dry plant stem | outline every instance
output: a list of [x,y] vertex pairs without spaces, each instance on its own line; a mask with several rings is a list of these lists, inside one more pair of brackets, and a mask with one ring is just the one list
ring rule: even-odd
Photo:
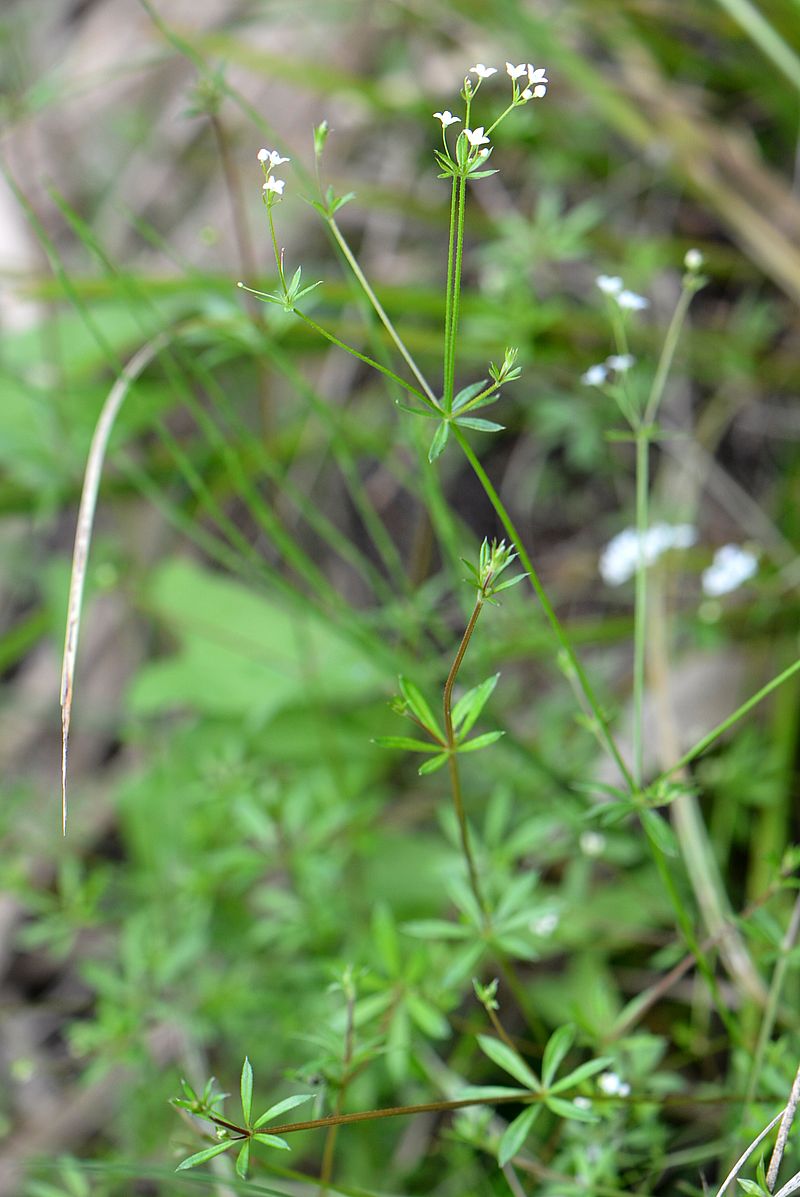
[[461,665],[483,606],[483,601],[480,596],[476,602],[449,673],[444,687],[443,710],[449,769],[453,801],[458,823],[462,850],[468,871],[471,889],[483,917],[484,925],[488,924],[488,911],[482,892],[477,870],[470,846],[468,826],[464,809],[456,751],[457,745],[452,719],[452,700],[453,688]]
[[722,1197],[732,1182],[736,1178],[749,1157],[783,1116],[786,1110],[781,1110],[750,1144],[739,1158],[716,1193],[716,1197]]
[[[354,994],[348,992],[347,998],[345,1042],[342,1079],[337,1095],[335,1106],[335,1114],[340,1115],[347,1086],[351,1078],[350,1072],[353,1050],[354,1018]],[[335,1147],[338,1134],[338,1125],[331,1125],[327,1132],[323,1152],[320,1175],[319,1197],[326,1197],[332,1179]]]
[[93,435],[84,476],[73,551],[60,692],[62,720],[61,792],[62,800],[62,834],[66,837],[67,819],[67,773],[68,747],[75,669],[79,637],[82,602],[98,492],[108,441],[118,413],[131,385],[169,341],[169,334],[162,333],[140,348],[125,366],[113,386],[104,404]]
[[787,1105],[784,1111],[776,1140],[770,1160],[766,1177],[767,1186],[770,1191],[774,1190],[780,1165],[783,1157],[791,1128],[797,1108],[800,1103],[800,1066],[798,1066],[795,1076]]

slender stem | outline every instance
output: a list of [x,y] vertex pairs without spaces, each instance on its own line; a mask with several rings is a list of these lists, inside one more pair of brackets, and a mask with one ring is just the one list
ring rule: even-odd
[[649,475],[649,439],[646,431],[640,424],[636,429],[636,504],[637,560],[635,581],[634,635],[633,700],[633,778],[637,788],[642,786],[644,772],[644,739],[643,734],[646,651],[647,567],[645,556],[645,536],[648,524]]
[[449,343],[449,357],[445,364],[445,387],[443,399],[443,405],[448,412],[452,410],[454,385],[457,336],[460,306],[461,276],[462,272],[466,190],[466,179],[462,177],[458,179],[456,227],[455,258],[453,270],[450,332]]
[[[343,1057],[343,1072],[335,1103],[335,1114],[340,1116],[346,1090],[351,1078],[350,1068],[353,1052],[354,1020],[355,994],[350,990],[347,994],[345,1043]],[[329,1127],[326,1135],[320,1172],[320,1180],[319,1193],[320,1197],[326,1197],[332,1179],[335,1147],[338,1134],[338,1124],[334,1124]]]
[[443,696],[443,709],[450,779],[454,806],[458,822],[461,845],[468,871],[471,889],[483,917],[484,923],[488,923],[488,910],[482,893],[477,870],[470,844],[468,827],[463,802],[457,758],[457,745],[452,718],[452,695],[456,679],[484,604],[483,598],[479,594],[446,681]]
[[663,395],[664,388],[669,374],[682,327],[695,290],[692,286],[684,285],[666,334],[651,390],[644,413],[643,421],[647,426],[654,420]]
[[273,206],[269,196],[266,200],[266,204],[272,245],[282,289],[284,296],[288,294],[283,264],[283,252],[279,249],[276,232],[273,213]]
[[[451,344],[453,337],[452,321],[453,299],[454,253],[457,222],[458,179],[454,176],[452,180],[449,231],[446,294],[446,303],[444,341],[444,352],[443,405],[447,411],[451,411],[451,401],[448,405],[448,387],[449,365],[451,358]],[[452,402],[452,388],[449,393]]]
[[594,716],[602,742],[615,763],[628,786],[634,788],[632,775],[618,748],[608,727],[604,713],[566,632],[551,604],[522,541],[519,533],[489,478],[460,429],[454,423],[452,433],[476,475],[515,548],[557,641],[577,679]]
[[785,932],[771,982],[754,1053],[747,1088],[747,1099],[748,1103],[754,1099],[766,1052],[777,1018],[780,997],[787,971],[790,953],[794,947],[800,932],[800,894],[795,902],[786,932]]

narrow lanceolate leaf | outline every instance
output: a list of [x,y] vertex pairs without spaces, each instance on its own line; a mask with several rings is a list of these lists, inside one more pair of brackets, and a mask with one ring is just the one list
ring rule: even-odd
[[253,1135],[253,1140],[271,1147],[283,1150],[290,1150],[288,1143],[282,1138],[278,1136],[265,1133],[257,1133]]
[[429,743],[409,737],[393,736],[384,736],[382,737],[376,737],[372,742],[381,747],[397,749],[404,749],[409,751],[431,753],[439,751],[437,745]]
[[562,1118],[587,1122],[596,1122],[600,1119],[589,1109],[584,1109],[573,1102],[556,1097],[549,1097],[544,1100],[547,1108]]
[[426,699],[415,683],[400,675],[398,680],[401,693],[412,713],[417,719],[430,733],[444,742],[444,736],[438,725],[437,721]]
[[242,1179],[247,1179],[250,1155],[250,1140],[246,1140],[243,1145],[237,1159],[235,1167],[236,1174]]
[[463,736],[469,732],[479,717],[485,705],[495,688],[500,675],[499,672],[467,692],[460,698],[453,709],[452,716],[454,729]]
[[254,1125],[254,1129],[258,1129],[270,1121],[273,1121],[284,1113],[307,1101],[311,1100],[312,1095],[304,1094],[291,1096],[273,1105],[258,1118]]
[[109,438],[119,411],[131,385],[168,342],[170,337],[161,333],[138,351],[126,365],[107,396],[93,434],[84,475],[73,552],[61,679],[60,700],[62,719],[61,785],[62,807],[62,833],[66,836],[67,818],[67,766],[70,723],[82,604],[87,564],[90,549],[98,491]]
[[395,400],[395,406],[404,411],[417,416],[421,416],[428,419],[440,419],[440,413],[434,410],[429,410],[424,408],[414,407]]
[[502,1168],[515,1156],[524,1143],[541,1109],[540,1105],[531,1105],[509,1124],[501,1139],[498,1150],[498,1162]]
[[463,416],[457,419],[458,427],[465,427],[479,431],[490,432],[495,432],[504,430],[505,426],[489,420],[467,416]]
[[523,573],[492,587],[492,594],[496,594],[504,590],[506,590],[518,584],[528,577],[528,573]]
[[497,730],[480,735],[464,743],[459,743],[458,748],[459,753],[470,752],[482,749],[496,742],[505,734],[503,731]]
[[609,1067],[613,1062],[610,1057],[602,1057],[581,1064],[571,1072],[554,1083],[548,1086],[551,1093],[558,1093],[573,1088],[598,1072]]
[[446,939],[450,940],[471,938],[474,934],[473,930],[465,925],[438,919],[425,919],[421,920],[413,920],[404,924],[402,928],[404,932],[418,938],[429,939]]
[[241,1074],[240,1088],[241,1092],[241,1100],[243,1116],[245,1125],[249,1127],[252,1108],[253,1078],[253,1071],[248,1058],[245,1057]]
[[541,1085],[537,1077],[514,1050],[499,1039],[484,1035],[478,1035],[478,1041],[481,1048],[488,1057],[501,1068],[507,1072],[528,1089],[534,1091],[541,1091]]
[[571,1024],[565,1024],[554,1032],[545,1047],[542,1060],[542,1082],[545,1088],[549,1089],[561,1063],[574,1041],[575,1035],[575,1027]]
[[456,394],[453,400],[452,409],[454,413],[458,411],[478,395],[486,387],[488,380],[484,379],[467,386]]
[[180,1163],[176,1170],[185,1170],[194,1167],[211,1159],[234,1146],[237,1141],[232,1139],[226,1141],[220,1142],[189,1157]]
[[436,771],[444,766],[448,759],[448,753],[441,753],[440,755],[433,757],[422,765],[418,771],[418,775],[425,775]]
[[449,422],[443,421],[435,433],[428,452],[428,460],[431,463],[439,457],[444,450],[449,436],[450,427]]

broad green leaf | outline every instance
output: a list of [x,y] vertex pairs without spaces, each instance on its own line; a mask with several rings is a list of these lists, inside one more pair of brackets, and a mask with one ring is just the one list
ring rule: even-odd
[[421,691],[410,679],[400,676],[398,680],[401,693],[411,711],[425,728],[433,734],[444,740],[444,736],[428,703]]
[[576,1086],[598,1072],[610,1066],[614,1061],[609,1057],[602,1057],[583,1063],[567,1075],[561,1078],[549,1087],[550,1093],[558,1093]]
[[251,1141],[248,1138],[244,1143],[238,1156],[235,1167],[236,1174],[242,1179],[247,1179],[250,1156]]
[[242,1110],[245,1125],[249,1127],[251,1117],[252,1105],[253,1083],[253,1071],[248,1058],[245,1056],[241,1074],[240,1086]]
[[505,1166],[516,1154],[520,1150],[540,1112],[541,1108],[538,1104],[530,1106],[514,1119],[509,1125],[501,1138],[498,1150],[498,1161],[501,1167]]
[[226,1141],[220,1142],[189,1157],[180,1163],[176,1170],[185,1170],[194,1167],[211,1159],[223,1152],[228,1150],[236,1144],[236,1140],[231,1139]]
[[485,419],[467,416],[458,418],[457,423],[459,427],[466,427],[475,430],[486,432],[495,432],[504,430],[505,426],[499,424]]
[[497,673],[464,694],[455,705],[452,712],[452,717],[454,728],[462,736],[466,735],[471,729],[479,717],[485,705],[495,688],[501,674]]
[[256,1133],[252,1136],[253,1140],[271,1147],[283,1150],[290,1150],[288,1143],[281,1137],[262,1132]]
[[291,1096],[279,1102],[272,1106],[260,1116],[254,1125],[254,1129],[258,1129],[270,1121],[274,1120],[284,1113],[307,1101],[311,1100],[313,1095],[304,1094]]
[[425,775],[436,771],[444,766],[447,762],[449,758],[449,753],[442,753],[438,756],[436,756],[425,762],[418,770],[418,775]]
[[478,1041],[481,1048],[489,1058],[501,1068],[506,1071],[528,1089],[534,1091],[541,1091],[540,1081],[528,1066],[516,1052],[501,1040],[485,1035],[478,1035]]
[[545,1047],[542,1060],[542,1085],[549,1090],[563,1059],[571,1047],[575,1037],[575,1027],[571,1024],[565,1024],[554,1032]]
[[409,751],[431,753],[439,751],[439,747],[435,744],[408,737],[396,736],[383,736],[374,738],[372,742],[377,745],[385,748],[404,749]]
[[457,412],[474,398],[486,387],[488,380],[484,379],[471,384],[459,391],[453,400],[452,409],[453,413]]
[[435,433],[428,452],[428,460],[431,463],[439,457],[444,450],[449,437],[450,425],[448,421],[443,421]]
[[460,743],[458,747],[458,752],[462,753],[476,751],[497,742],[505,733],[499,730],[482,734],[464,743]]

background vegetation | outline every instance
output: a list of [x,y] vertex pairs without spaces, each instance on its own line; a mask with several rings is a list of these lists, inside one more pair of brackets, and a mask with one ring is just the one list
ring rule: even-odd
[[[621,424],[614,403],[580,376],[615,350],[595,276],[620,275],[652,304],[631,328],[644,393],[679,295],[685,250],[700,248],[709,282],[694,301],[661,409],[665,437],[650,457],[652,518],[697,526],[697,544],[653,571],[643,767],[650,779],[797,657],[800,208],[797,191],[798,0],[564,0],[375,0],[16,1],[0,14],[3,123],[0,240],[0,667],[2,671],[0,917],[0,1193],[33,1197],[210,1192],[318,1193],[321,1173],[347,1194],[691,1193],[719,1184],[744,1148],[786,1102],[799,1059],[795,878],[799,688],[796,675],[694,761],[679,800],[661,811],[662,856],[631,809],[605,825],[599,800],[614,784],[538,602],[525,584],[484,612],[461,671],[464,688],[501,673],[477,731],[504,730],[500,743],[462,759],[463,796],[496,930],[487,938],[473,908],[445,771],[419,778],[418,759],[373,743],[404,730],[389,704],[403,674],[436,708],[474,599],[461,561],[503,530],[474,473],[452,445],[430,466],[428,425],[397,410],[401,391],[291,317],[236,290],[237,279],[269,291],[276,285],[256,150],[277,145],[292,161],[278,217],[288,267],[324,281],[306,308],[338,337],[407,375],[314,210],[312,126],[329,121],[323,180],[355,196],[338,218],[397,329],[434,385],[440,386],[449,187],[436,177],[437,109],[453,108],[469,65],[530,59],[549,70],[550,94],[507,121],[494,141],[495,176],[471,187],[457,384],[465,387],[515,345],[523,372],[491,413],[506,430],[470,434],[630,759],[633,585],[604,586],[597,562],[610,537],[634,522],[634,449],[606,435]],[[469,1085],[509,1085],[507,1071],[476,1039],[498,1029],[538,1074],[547,1037],[567,1022],[576,1029],[560,1072],[601,1057],[605,1071],[575,1083],[592,1123],[550,1107],[502,1169],[497,1142],[526,1100],[293,1133],[292,1152],[254,1151],[251,1182],[235,1179],[228,1155],[187,1174],[173,1168],[210,1141],[168,1104],[183,1078],[236,1094],[244,1055],[253,1063],[257,1111],[293,1093],[314,1094],[293,1118],[451,1100]],[[89,568],[72,732],[70,833],[60,838],[58,677],[77,504],[93,426],[123,363],[148,343],[153,353],[133,383],[112,435]],[[729,596],[704,597],[700,579],[717,546],[743,543],[759,556],[758,576]],[[790,1139],[783,1180],[800,1167]]]

